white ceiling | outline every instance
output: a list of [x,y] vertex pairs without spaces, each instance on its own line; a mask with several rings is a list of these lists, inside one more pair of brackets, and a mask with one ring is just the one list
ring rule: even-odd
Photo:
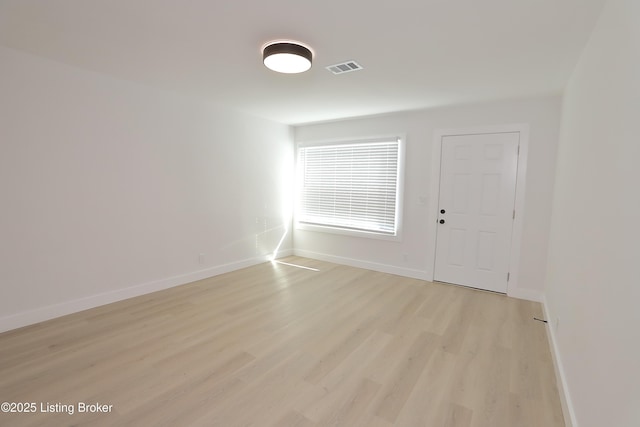
[[[478,101],[560,93],[563,88],[592,29],[605,0],[397,0],[388,2],[369,0],[0,0],[0,44],[80,67],[148,85],[204,97],[228,107],[289,124],[293,124]],[[260,47],[268,41],[281,38],[300,40],[315,49],[313,69],[301,75],[278,75],[262,66]],[[323,67],[347,60],[356,60],[365,70],[335,76]]]

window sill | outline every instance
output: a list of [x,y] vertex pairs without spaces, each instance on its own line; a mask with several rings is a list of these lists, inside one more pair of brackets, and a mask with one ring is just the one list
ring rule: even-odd
[[373,239],[391,241],[402,241],[400,232],[398,232],[394,235],[369,231],[343,228],[328,226],[295,222],[295,228],[301,230],[333,234],[344,235],[348,236]]

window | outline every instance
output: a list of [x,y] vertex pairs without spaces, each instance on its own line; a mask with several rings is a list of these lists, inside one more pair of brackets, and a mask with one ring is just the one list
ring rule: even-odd
[[303,226],[312,226],[329,227],[328,231],[335,230],[371,233],[379,235],[396,236],[398,232],[398,225],[400,150],[400,138],[373,141],[304,145],[298,147],[298,168],[299,184],[297,217],[297,223]]

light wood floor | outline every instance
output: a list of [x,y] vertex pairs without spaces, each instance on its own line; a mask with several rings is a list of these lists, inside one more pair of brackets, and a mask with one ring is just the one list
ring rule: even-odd
[[152,426],[326,426],[549,427],[564,426],[544,324],[532,319],[542,316],[540,305],[486,292],[416,280],[291,256],[283,261],[320,270],[316,271],[283,264],[267,263],[176,288],[101,307],[0,335],[0,401],[74,404],[78,402],[110,404],[113,412],[104,414],[68,413],[0,414],[0,425],[22,426],[113,425]]

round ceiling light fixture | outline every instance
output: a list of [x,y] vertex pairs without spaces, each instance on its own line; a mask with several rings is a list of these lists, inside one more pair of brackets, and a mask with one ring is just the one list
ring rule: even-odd
[[263,62],[266,67],[277,72],[291,74],[304,72],[310,69],[312,64],[312,51],[307,47],[297,42],[288,41],[284,42],[277,41],[269,43],[263,47]]

